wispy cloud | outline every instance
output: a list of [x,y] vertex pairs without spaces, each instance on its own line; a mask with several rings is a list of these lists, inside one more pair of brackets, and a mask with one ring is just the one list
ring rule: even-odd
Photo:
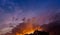
[[[59,5],[57,5],[58,4],[58,1],[55,1],[55,2],[54,1],[35,1],[33,2],[33,1],[19,1],[19,0],[0,0],[0,28],[1,30],[6,28],[6,29],[9,29],[7,28],[8,27],[10,26],[10,23],[12,23],[12,25],[16,25],[21,22],[20,21],[23,21],[21,19],[23,19],[25,16],[26,18],[37,17],[39,16],[41,17],[41,20],[40,20],[42,24],[43,22],[45,23],[44,21],[46,21],[47,20],[48,21],[48,19],[47,18],[49,18],[51,15],[54,15],[55,13],[60,12],[60,8],[59,8]],[[16,22],[15,19],[19,19]],[[42,3],[42,2],[44,2]],[[51,3],[51,2],[53,2]],[[57,2],[55,3],[55,2]],[[52,4],[52,3],[54,3]],[[33,3],[33,4],[32,4]],[[14,18],[14,19],[13,18]],[[42,20],[42,21],[41,20]],[[14,22],[14,23],[13,23]]]

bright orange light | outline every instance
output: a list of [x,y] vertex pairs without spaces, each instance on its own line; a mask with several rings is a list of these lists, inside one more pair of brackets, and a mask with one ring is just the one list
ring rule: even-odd
[[30,34],[34,32],[35,31],[30,31],[28,32],[24,33],[26,34]]
[[[33,20],[27,19],[29,20],[25,23],[21,24],[18,31],[21,32],[16,34],[16,35],[20,35],[29,34],[34,33],[35,30],[43,31],[42,30],[39,25],[35,25],[34,22],[35,24],[35,18],[31,19]],[[22,33],[23,33],[24,34],[22,34]]]

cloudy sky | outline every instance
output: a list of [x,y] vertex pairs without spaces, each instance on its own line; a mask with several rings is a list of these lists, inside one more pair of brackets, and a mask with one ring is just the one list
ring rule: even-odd
[[[11,25],[15,25],[14,24],[16,25],[21,22],[21,19],[25,17],[28,18],[34,17],[38,17],[38,16],[42,17],[41,21],[42,20],[41,24],[45,18],[45,21],[47,17],[56,13],[59,13],[60,11],[60,0],[0,0],[0,30],[2,30],[7,29],[5,30],[9,29],[10,23],[15,23]],[[17,18],[19,20],[15,21],[13,21]],[[44,19],[43,20],[43,18],[44,18]]]

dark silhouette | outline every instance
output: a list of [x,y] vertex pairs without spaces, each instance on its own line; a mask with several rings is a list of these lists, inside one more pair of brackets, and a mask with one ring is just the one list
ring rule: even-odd
[[54,16],[52,16],[51,20],[53,21],[49,23],[47,27],[47,29],[50,35],[60,35],[60,13],[55,14]]
[[36,30],[33,34],[24,34],[27,35],[49,35],[49,32],[41,31]]

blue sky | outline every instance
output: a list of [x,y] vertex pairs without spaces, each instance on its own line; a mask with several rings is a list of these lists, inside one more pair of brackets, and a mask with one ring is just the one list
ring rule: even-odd
[[[0,8],[1,8],[7,11],[9,11],[7,13],[11,13],[12,11],[14,11],[15,7],[18,7],[19,5],[20,9],[23,9],[24,11],[27,11],[27,10],[39,10],[43,8],[44,9],[45,8],[46,9],[47,8],[47,9],[50,9],[51,8],[52,9],[60,8],[59,6],[60,6],[60,0],[0,0]],[[11,6],[11,8],[10,7]],[[6,13],[6,12],[5,13]]]
[[49,19],[49,16],[56,14],[54,13],[59,13],[60,11],[60,0],[0,0],[0,29],[3,29],[9,27],[9,23],[12,23],[12,19],[14,16],[16,20],[16,18],[20,19],[16,22],[15,23],[15,24],[19,24],[17,22],[21,21],[22,18],[27,17],[25,18],[29,17],[27,18],[34,17],[38,17],[39,16],[43,18],[41,20],[43,21],[41,23],[45,23],[43,20],[45,19],[46,22],[47,16]]

